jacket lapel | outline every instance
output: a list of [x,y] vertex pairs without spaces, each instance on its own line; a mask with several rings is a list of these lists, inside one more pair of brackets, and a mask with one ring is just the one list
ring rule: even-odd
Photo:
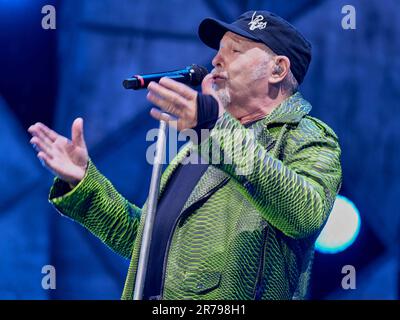
[[169,179],[178,166],[183,160],[185,158],[188,156],[193,146],[194,145],[190,142],[185,145],[182,148],[178,153],[177,155],[171,162],[167,167],[162,175],[160,183],[160,187],[159,198],[160,196],[164,190]]
[[202,176],[191,193],[182,210],[183,212],[189,207],[202,199],[207,195],[210,195],[218,190],[217,188],[220,183],[221,185],[224,180],[229,179],[229,175],[212,165],[209,165],[206,171]]

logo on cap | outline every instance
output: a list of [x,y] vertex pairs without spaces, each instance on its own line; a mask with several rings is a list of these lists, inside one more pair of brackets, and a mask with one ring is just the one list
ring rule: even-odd
[[251,27],[248,28],[253,31],[253,30],[258,29],[262,30],[266,28],[267,22],[261,22],[264,20],[264,16],[260,15],[257,15],[256,17],[256,12],[255,10],[252,16],[252,20],[247,24]]

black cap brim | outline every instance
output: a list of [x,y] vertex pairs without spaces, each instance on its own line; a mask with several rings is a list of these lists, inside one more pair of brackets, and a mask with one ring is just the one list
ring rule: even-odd
[[198,29],[198,33],[199,37],[203,43],[212,48],[218,50],[220,45],[220,42],[226,32],[230,31],[244,37],[255,41],[260,42],[260,40],[252,35],[241,28],[233,24],[229,24],[215,19],[209,18],[205,18],[200,24]]

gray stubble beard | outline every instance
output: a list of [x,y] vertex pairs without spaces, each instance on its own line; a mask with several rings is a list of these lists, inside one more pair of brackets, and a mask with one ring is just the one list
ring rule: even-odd
[[213,87],[214,91],[215,90],[218,97],[224,108],[227,109],[227,108],[231,102],[231,97],[227,88],[218,88],[218,86],[214,84]]

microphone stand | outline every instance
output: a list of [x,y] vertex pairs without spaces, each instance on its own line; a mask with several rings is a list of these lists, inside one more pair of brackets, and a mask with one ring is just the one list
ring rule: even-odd
[[156,149],[152,172],[151,180],[148,198],[148,202],[143,235],[142,239],[135,284],[133,299],[136,300],[143,300],[143,292],[147,270],[148,261],[154,221],[159,193],[160,182],[162,165],[162,161],[164,157],[164,152],[166,144],[166,133],[167,123],[161,119],[160,121],[158,132],[158,137],[156,145]]

